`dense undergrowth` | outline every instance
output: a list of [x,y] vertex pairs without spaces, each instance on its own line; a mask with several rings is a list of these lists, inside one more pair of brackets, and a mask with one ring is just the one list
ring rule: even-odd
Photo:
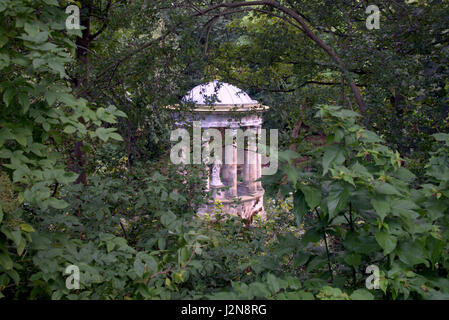
[[[215,219],[195,218],[195,209],[206,200],[201,191],[204,186],[197,168],[188,168],[187,175],[181,175],[175,166],[153,164],[129,169],[125,166],[101,168],[102,174],[92,178],[88,187],[70,184],[59,190],[60,198],[70,205],[64,209],[50,208],[43,210],[26,203],[19,206],[10,192],[4,192],[3,218],[2,294],[8,298],[131,299],[211,298],[336,299],[367,299],[448,298],[447,258],[448,145],[449,134],[435,135],[442,145],[432,156],[427,168],[427,182],[420,185],[414,185],[415,176],[403,166],[400,155],[384,146],[376,134],[356,125],[356,113],[332,106],[321,106],[318,110],[328,137],[326,147],[302,152],[309,155],[308,170],[285,163],[283,169],[288,179],[281,172],[265,184],[281,185],[285,199],[267,200],[266,207],[269,219],[249,224],[237,218],[222,215],[218,206]],[[79,266],[81,273],[80,290],[66,289],[64,269],[71,264]],[[367,290],[365,286],[368,265],[377,265],[380,271],[379,289]],[[294,152],[283,152],[280,159],[295,158]],[[3,175],[3,189],[12,190],[7,177]]]

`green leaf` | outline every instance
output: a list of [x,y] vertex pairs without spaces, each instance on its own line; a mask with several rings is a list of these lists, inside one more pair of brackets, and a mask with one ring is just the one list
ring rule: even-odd
[[338,145],[333,145],[329,147],[327,147],[325,152],[323,156],[322,162],[323,168],[323,176],[327,173],[329,168],[331,164],[336,163],[334,164],[341,165],[345,160],[344,151],[342,147]]
[[380,142],[382,141],[377,134],[371,131],[367,130],[363,130],[361,134],[362,134],[362,140],[369,143],[373,143]]
[[0,146],[2,146],[6,140],[13,139],[14,139],[14,135],[12,134],[11,129],[7,128],[1,128],[0,131]]
[[401,195],[397,189],[390,184],[385,182],[381,182],[377,181],[375,188],[378,193],[392,195]]
[[47,90],[45,94],[45,98],[47,102],[50,106],[54,104],[55,103],[57,98],[58,98],[58,93],[54,91],[50,90]]
[[20,257],[21,256],[25,248],[26,244],[26,240],[23,238],[22,237],[17,245],[17,253]]
[[380,182],[378,181],[375,186],[375,190],[379,193],[381,194],[392,195],[400,195],[399,191],[393,186],[391,184],[383,182]]
[[144,273],[144,269],[145,265],[140,258],[136,258],[134,262],[134,270],[139,277],[142,277]]
[[345,254],[344,259],[345,262],[350,266],[357,267],[360,265],[361,261],[361,257],[359,254],[353,253],[348,253],[350,254]]
[[45,3],[49,5],[59,6],[59,4],[57,0],[43,0],[44,2]]
[[9,256],[8,253],[0,251],[0,265],[6,270],[11,270],[13,267],[13,262]]
[[68,134],[73,134],[77,129],[73,126],[69,125],[65,127],[63,131]]
[[14,97],[15,93],[15,89],[11,88],[7,88],[3,95],[3,101],[7,107],[8,106],[11,104],[11,103]]
[[266,298],[270,296],[272,296],[271,295],[267,287],[264,283],[258,282],[254,282],[249,285],[251,292],[255,297],[262,298]]
[[309,243],[314,243],[318,242],[321,238],[322,237],[322,233],[320,233],[317,231],[311,228],[312,229],[309,229],[301,239],[301,242],[305,245],[307,245]]
[[403,167],[401,167],[394,173],[394,177],[395,176],[401,180],[406,182],[409,183],[416,179],[416,175],[415,175],[409,170]]
[[297,267],[302,266],[307,263],[307,262],[309,258],[311,256],[305,253],[300,251],[300,252],[297,253],[295,258],[294,261],[294,265]]
[[30,135],[31,137],[31,131],[27,128],[17,128],[14,132],[14,138],[17,142],[23,146],[26,146],[27,144],[27,139]]
[[164,238],[159,238],[158,241],[158,246],[159,250],[165,250],[166,246],[166,239]]
[[397,251],[400,260],[409,266],[413,266],[422,263],[428,265],[427,259],[427,253],[424,247],[417,241],[413,242],[409,241],[407,242],[401,243]]
[[311,272],[318,269],[322,269],[327,263],[327,259],[323,257],[319,256],[315,256],[317,257],[312,258],[308,264],[307,263],[307,267],[306,271],[308,272]]
[[298,158],[302,156],[301,155],[293,150],[288,149],[286,150],[280,151],[278,152],[278,156],[279,160],[282,160],[286,162],[290,162],[290,161]]
[[303,193],[304,193],[305,199],[309,207],[309,208],[313,209],[321,204],[321,191],[313,187],[302,185],[301,184],[300,188]]
[[161,215],[161,223],[167,227],[176,220],[176,215],[169,211],[165,212]]
[[156,260],[153,256],[149,256],[147,255],[145,259],[144,259],[147,270],[149,272],[152,274],[156,273],[158,270],[158,264]]
[[298,169],[295,167],[290,165],[285,168],[285,171],[289,180],[291,181],[295,188],[298,181],[299,177]]
[[20,224],[20,227],[22,231],[30,233],[30,232],[34,232],[35,231],[33,227],[30,225],[25,223],[21,223],[23,224]]
[[329,220],[336,216],[336,215],[346,207],[348,198],[349,198],[349,192],[346,186],[342,186],[339,184],[332,184],[331,189],[328,196],[327,203],[329,216]]
[[386,231],[378,231],[380,232],[376,232],[375,236],[376,240],[378,243],[383,249],[384,250],[384,254],[387,255],[393,251],[396,247],[397,243],[397,238]]
[[108,253],[112,251],[115,247],[116,245],[115,243],[111,241],[107,241],[106,244],[106,248]]
[[380,199],[371,199],[371,203],[377,214],[378,214],[381,219],[382,222],[386,216],[390,211],[390,206],[386,199],[378,200]]
[[296,223],[298,227],[299,228],[302,222],[304,215],[308,213],[308,209],[303,192],[300,190],[296,190],[298,191],[294,194],[293,201],[293,214],[295,215]]
[[181,261],[179,262],[184,263],[188,260],[188,259],[190,255],[188,249],[186,247],[182,247],[184,248],[181,248],[180,255]]
[[267,283],[272,292],[277,293],[280,289],[280,283],[278,279],[273,274],[269,273],[268,275],[267,273]]
[[[0,54],[0,70],[1,70],[9,66],[10,64],[10,59],[8,55],[1,53]],[[0,42],[4,44],[4,40],[0,35]],[[0,49],[2,46],[1,44]],[[7,42],[7,37],[6,40]]]
[[20,230],[13,230],[15,231],[10,231],[10,233],[6,235],[14,242],[16,246],[20,246],[19,245],[22,239],[22,232],[21,234]]
[[437,134],[433,134],[433,137],[438,141],[445,142],[447,146],[448,144],[449,146],[449,134],[445,133],[435,133]]
[[177,191],[173,191],[169,194],[169,198],[174,201],[177,202],[181,203],[185,203],[186,202],[186,198],[178,193]]
[[58,93],[58,100],[65,104],[65,105],[70,106],[74,106],[78,105],[79,101],[71,94],[64,93],[60,93],[59,95]]
[[357,289],[359,290],[355,290],[350,296],[350,299],[353,300],[374,300],[374,297],[368,290],[364,289]]
[[419,209],[419,205],[418,207],[413,201],[409,200],[396,200],[391,203],[392,211],[393,215],[397,215],[410,218],[415,218],[420,217],[418,213],[413,210],[415,210]]
[[28,112],[30,105],[30,100],[27,94],[26,94],[22,92],[20,94],[19,92],[18,98],[19,102],[22,106],[22,110],[24,114]]
[[115,139],[116,140],[123,141],[121,137],[116,133],[114,131],[117,129],[115,128],[107,128],[99,127],[95,132],[96,135],[102,140],[106,142],[111,138]]
[[69,206],[69,205],[66,201],[54,198],[50,198],[48,201],[48,204],[52,207],[56,209],[63,209]]
[[63,78],[67,77],[66,72],[65,74],[65,69],[63,64],[56,61],[49,61],[48,64],[50,68],[54,71],[56,72],[54,73],[59,73],[60,77]]
[[120,134],[114,132],[109,134],[110,139],[112,139],[118,141],[124,141]]

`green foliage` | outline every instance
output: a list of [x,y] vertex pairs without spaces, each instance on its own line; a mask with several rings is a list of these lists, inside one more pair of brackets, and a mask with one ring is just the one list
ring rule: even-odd
[[[442,298],[448,295],[446,286],[437,284],[445,282],[440,277],[447,274],[444,264],[446,260],[447,226],[446,218],[447,206],[444,191],[447,186],[447,147],[440,148],[433,156],[427,166],[428,175],[434,179],[434,184],[428,183],[416,188],[413,183],[416,177],[404,166],[399,154],[384,146],[382,140],[374,133],[356,125],[357,114],[339,107],[322,105],[317,114],[323,121],[328,144],[318,149],[301,149],[302,153],[311,156],[312,173],[287,164],[285,170],[289,178],[289,185],[295,197],[294,212],[300,222],[309,217],[309,228],[299,242],[298,248],[311,256],[307,259],[300,257],[299,261],[311,276],[328,278],[337,288],[356,289],[363,285],[366,267],[373,264],[381,269],[381,289],[385,298]],[[310,245],[322,240],[326,249],[316,252]],[[435,135],[438,140],[445,141],[448,135]]]
[[[17,271],[23,268],[15,262],[11,252],[16,251],[18,257],[24,254],[26,246],[31,240],[32,227],[22,222],[21,210],[13,210],[12,203],[36,206],[45,211],[49,207],[61,209],[66,207],[69,203],[55,197],[54,186],[72,183],[76,179],[76,175],[67,171],[61,160],[64,156],[57,150],[62,141],[71,139],[99,138],[103,140],[112,139],[121,140],[113,128],[107,129],[100,127],[105,123],[115,123],[117,118],[125,115],[112,106],[106,109],[98,109],[96,113],[84,99],[75,98],[68,84],[64,66],[72,61],[71,54],[75,46],[69,37],[74,34],[65,32],[65,14],[55,3],[47,1],[12,1],[6,0],[1,2],[0,11],[2,17],[0,26],[2,43],[0,50],[1,63],[0,68],[0,95],[3,99],[0,114],[0,165],[2,172],[2,188],[7,188],[4,194],[11,199],[1,203],[2,220],[0,218],[0,272],[4,273],[2,287],[8,285],[10,278],[18,284],[19,278]],[[9,177],[14,186],[8,184]]]

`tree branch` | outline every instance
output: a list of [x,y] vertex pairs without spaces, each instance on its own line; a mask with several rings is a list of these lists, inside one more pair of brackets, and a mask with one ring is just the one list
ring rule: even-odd
[[[305,35],[315,42],[318,46],[328,54],[340,68],[341,72],[346,73],[348,72],[347,68],[344,62],[331,47],[327,45],[324,41],[313,32],[303,17],[293,10],[278,3],[278,2],[271,0],[261,0],[259,1],[248,1],[229,3],[226,2],[213,5],[203,10],[196,9],[196,12],[193,16],[205,15],[210,12],[220,8],[233,8],[246,7],[269,6],[278,10],[289,16],[298,23]],[[367,108],[362,96],[353,80],[349,81],[349,85],[354,95],[356,101],[359,107],[360,112],[364,115],[365,119],[368,120],[366,112]]]

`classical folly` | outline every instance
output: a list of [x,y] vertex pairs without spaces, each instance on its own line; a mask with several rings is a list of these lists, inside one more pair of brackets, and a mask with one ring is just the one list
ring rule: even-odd
[[[222,205],[225,213],[239,216],[245,219],[252,219],[254,215],[260,215],[264,220],[265,214],[263,203],[264,191],[260,179],[262,175],[262,153],[259,146],[262,130],[262,112],[269,108],[252,99],[240,89],[232,85],[217,81],[212,82],[194,87],[181,101],[185,104],[191,104],[193,108],[189,116],[182,121],[177,122],[177,126],[184,126],[187,122],[200,123],[202,133],[202,146],[203,154],[209,155],[202,158],[202,162],[208,166],[207,191],[212,191],[213,201],[201,208],[199,214],[212,213],[216,205]],[[222,152],[214,152],[210,155],[210,143],[208,131],[219,132],[223,140]]]

